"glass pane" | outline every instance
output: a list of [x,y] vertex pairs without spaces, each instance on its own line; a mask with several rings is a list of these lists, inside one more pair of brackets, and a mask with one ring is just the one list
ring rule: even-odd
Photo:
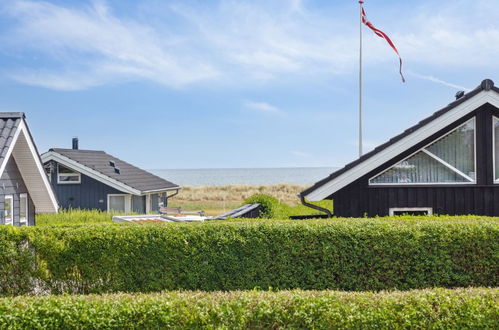
[[108,209],[112,211],[123,212],[125,212],[125,196],[110,196],[109,199],[109,204]]
[[69,175],[59,175],[59,182],[78,182],[80,180],[79,176]]
[[145,211],[145,196],[132,196],[132,207],[131,211],[135,213],[144,213]]
[[27,218],[27,196],[23,195],[21,195],[20,198],[20,219],[21,221],[25,221]]
[[495,169],[495,180],[499,179],[499,119],[498,119],[494,117],[493,122],[494,120],[494,143]]
[[78,172],[72,170],[61,165],[58,165],[58,173],[64,174],[71,173],[77,174]]
[[422,151],[421,151],[405,160],[400,162],[384,173],[370,180],[371,183],[376,183],[380,184],[385,183],[435,183],[470,182],[463,177],[442,164]]
[[474,159],[475,151],[475,120],[473,119],[459,127],[452,132],[425,148],[427,150],[459,170],[473,179],[475,179],[475,163]]
[[12,214],[13,208],[13,197],[11,196],[5,196],[4,205],[5,224],[12,224],[13,222]]

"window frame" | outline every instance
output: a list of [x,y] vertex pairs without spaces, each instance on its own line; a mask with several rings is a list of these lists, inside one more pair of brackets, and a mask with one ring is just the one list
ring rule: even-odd
[[[4,195],[4,206],[3,210],[4,214],[4,221],[5,225],[13,225],[14,223],[14,198],[13,194],[6,194],[8,195]],[[7,221],[5,205],[5,201],[8,199],[9,199],[11,204],[10,211],[11,212],[9,224]]]
[[[368,186],[400,186],[423,185],[468,185],[477,184],[477,158],[476,145],[477,141],[476,122],[476,116],[474,116],[458,125],[446,133],[433,140],[401,160],[390,166],[384,170],[374,175],[368,179]],[[406,183],[408,182],[376,183],[370,181],[385,173],[401,162],[410,158],[419,152],[423,152],[430,157],[431,157],[457,174],[462,176],[467,180],[472,178],[446,162],[426,149],[426,148],[454,132],[456,129],[468,123],[474,119],[474,128],[473,132],[474,144],[474,152],[473,158],[475,174],[475,178],[471,181],[453,182],[414,182]]]
[[[28,224],[29,212],[29,207],[28,209],[29,204],[28,199],[28,194],[26,193],[23,193],[19,194],[19,217],[20,223]],[[25,198],[25,201],[26,215],[24,218],[21,216],[21,212],[22,198]]]
[[[64,165],[62,165],[58,163],[57,166],[57,184],[81,184],[81,173],[70,168]],[[78,177],[78,181],[61,181],[60,178],[61,174],[63,176],[67,176]],[[61,173],[59,172],[59,168],[60,166],[64,167],[70,170],[76,172],[74,173]]]
[[496,164],[496,149],[495,128],[494,126],[495,122],[493,121],[497,120],[499,123],[499,117],[492,115],[492,147],[493,151],[492,155],[493,161],[493,183],[495,184],[499,184],[499,178],[496,178],[496,166],[499,164]]
[[124,209],[125,207],[124,213],[131,213],[131,196],[133,195],[127,194],[107,194],[107,204],[106,208],[108,213],[114,212],[118,212],[120,211],[111,210],[110,207],[110,197],[124,197]]
[[425,216],[429,216],[433,215],[433,208],[431,207],[391,207],[393,208],[389,208],[389,216],[398,216],[394,214],[396,213],[394,212],[405,212],[403,211],[411,212],[411,211],[415,212],[419,211],[420,212],[427,212],[427,215]]

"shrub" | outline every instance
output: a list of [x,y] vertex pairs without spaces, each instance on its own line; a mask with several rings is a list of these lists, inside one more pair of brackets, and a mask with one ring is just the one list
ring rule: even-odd
[[26,234],[13,226],[0,226],[0,296],[7,296],[32,292],[33,284],[33,280],[36,276],[36,271],[34,265],[34,253],[29,249]]
[[119,214],[95,209],[90,210],[80,209],[62,209],[56,214],[51,214],[47,213],[37,214],[36,219],[36,226],[57,225],[80,224],[92,223],[111,222],[113,215]]
[[274,218],[285,217],[285,205],[281,203],[278,199],[272,196],[264,194],[254,194],[245,200],[243,204],[249,204],[260,203],[260,218]]
[[213,328],[236,329],[271,329],[284,328],[307,329],[363,329],[397,329],[401,328],[436,329],[473,329],[496,328],[499,321],[499,289],[487,289],[478,288],[450,290],[439,289],[405,292],[353,293],[322,291],[240,292],[217,292],[213,293],[193,292],[173,292],[158,294],[120,294],[114,295],[27,297],[0,299],[0,328],[53,329],[123,329],[158,329],[167,328],[180,329]]
[[[36,263],[24,261],[32,255],[15,252],[0,260],[0,269],[14,262],[17,266],[9,274],[24,274],[23,269],[37,277],[35,283],[48,292],[60,293],[145,292],[182,289],[193,290],[240,290],[257,288],[366,290],[405,289],[436,287],[499,286],[499,220],[408,221],[378,220],[252,221],[247,220],[190,224],[136,224],[114,225],[101,224],[73,226],[7,228],[0,231],[0,239],[5,246],[15,247],[25,236],[36,253]],[[9,292],[9,281],[0,282],[2,292]]]

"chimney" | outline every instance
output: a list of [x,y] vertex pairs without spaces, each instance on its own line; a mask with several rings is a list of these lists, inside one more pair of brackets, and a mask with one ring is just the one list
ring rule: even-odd
[[79,148],[78,143],[79,141],[77,137],[74,137],[72,140],[72,149],[74,150],[78,150]]

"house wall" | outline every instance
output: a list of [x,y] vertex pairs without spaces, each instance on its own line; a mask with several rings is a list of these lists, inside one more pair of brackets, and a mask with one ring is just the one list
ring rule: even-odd
[[[53,170],[50,176],[52,185],[57,196],[61,208],[99,209],[100,210],[107,211],[107,194],[129,194],[118,190],[88,176],[81,174],[81,183],[77,184],[57,184],[57,171]],[[131,212],[138,213],[146,213],[146,196],[141,196],[131,195]],[[151,207],[151,212],[157,212],[159,208],[158,203],[166,199],[161,197],[156,193],[150,195]],[[53,161],[53,169],[57,169],[57,163]]]
[[28,225],[35,225],[35,209],[33,201],[32,201],[27,188],[21,174],[13,157],[10,157],[6,165],[4,172],[0,178],[0,224],[5,224],[4,201],[6,195],[13,195],[13,226],[20,226],[20,193],[26,193],[28,197]]
[[100,209],[98,210],[107,211],[107,194],[123,194],[125,193],[107,185],[81,173],[81,183],[77,184],[57,184],[57,171],[53,171],[51,174],[51,182],[58,199],[61,208]]
[[[432,207],[435,214],[463,215],[470,214],[482,215],[499,216],[499,184],[494,183],[493,151],[492,134],[492,116],[499,116],[499,110],[491,105],[486,104],[475,111],[398,156],[328,197],[334,200],[334,207],[333,212],[335,216],[355,217],[368,216],[388,216],[389,208],[396,207]],[[385,169],[397,163],[432,141],[475,116],[476,118],[476,184],[446,184],[434,185],[430,184],[418,185],[401,185],[369,186],[368,180]]]

